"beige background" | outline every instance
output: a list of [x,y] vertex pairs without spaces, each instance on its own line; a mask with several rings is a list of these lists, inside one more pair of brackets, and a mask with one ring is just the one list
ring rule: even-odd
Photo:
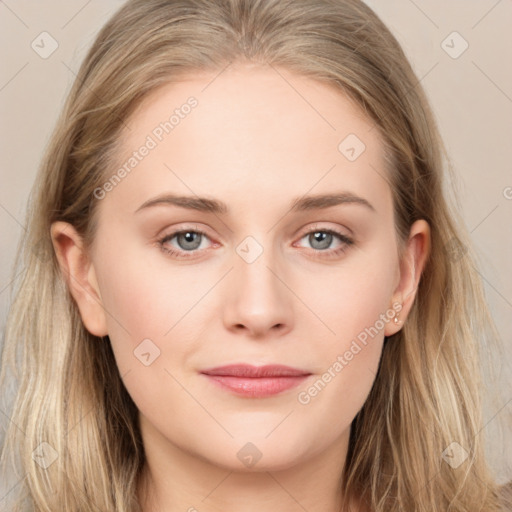
[[[508,0],[385,0],[367,0],[368,4],[379,14],[401,43],[430,99],[446,144],[459,176],[463,214],[481,261],[481,270],[489,303],[507,350],[507,358],[498,369],[502,374],[504,385],[512,367],[512,180],[512,70],[511,65],[512,33],[512,2]],[[28,196],[43,149],[48,139],[63,101],[86,50],[100,27],[123,1],[117,0],[102,1],[98,0],[47,1],[7,0],[0,3],[0,32],[2,63],[0,74],[1,185],[0,190],[0,326],[3,331],[9,299],[10,274],[16,244],[24,229],[24,212]],[[45,30],[59,43],[56,51],[44,60],[30,45]],[[492,436],[495,419],[512,413],[512,389],[505,388],[506,399],[499,410],[491,411],[487,435]],[[501,453],[512,460],[512,448],[500,444],[495,447],[493,458],[500,474],[512,476]],[[452,58],[468,44],[468,48],[457,58]]]

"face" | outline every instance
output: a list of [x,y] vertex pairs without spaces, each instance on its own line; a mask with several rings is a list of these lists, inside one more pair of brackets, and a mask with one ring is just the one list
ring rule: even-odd
[[[217,74],[199,74],[156,91],[143,102],[127,122],[117,163],[95,194],[98,199],[98,226],[91,252],[90,280],[97,289],[101,309],[94,318],[81,307],[84,323],[94,334],[108,334],[125,385],[138,408],[145,440],[168,451],[178,448],[221,467],[243,469],[255,456],[257,470],[284,468],[346,446],[351,422],[362,407],[374,381],[385,337],[399,330],[393,320],[403,298],[391,192],[387,182],[382,141],[373,125],[345,95],[323,84],[282,70],[238,65]],[[203,372],[228,365],[284,365],[296,370],[294,378],[279,367],[273,377],[259,378],[231,371]]]

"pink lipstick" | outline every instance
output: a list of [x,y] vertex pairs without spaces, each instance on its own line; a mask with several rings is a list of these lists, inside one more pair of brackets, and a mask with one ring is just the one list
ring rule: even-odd
[[303,382],[312,373],[282,365],[268,365],[258,367],[246,364],[235,364],[203,370],[201,374],[205,375],[211,382],[237,394],[241,396],[256,398],[261,398],[274,395],[297,386]]

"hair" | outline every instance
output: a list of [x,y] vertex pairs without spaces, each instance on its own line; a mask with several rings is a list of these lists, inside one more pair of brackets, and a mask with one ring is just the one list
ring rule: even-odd
[[[123,5],[100,31],[80,68],[45,153],[29,202],[27,231],[20,244],[15,274],[20,275],[8,317],[2,360],[2,383],[11,369],[17,384],[3,448],[4,471],[15,471],[21,481],[15,510],[74,512],[98,510],[124,512],[140,510],[136,490],[145,462],[136,406],[123,385],[109,342],[87,332],[59,267],[50,236],[51,223],[60,220],[72,223],[89,247],[94,237],[97,200],[93,192],[111,174],[125,122],[145,98],[158,88],[197,71],[219,71],[234,62],[247,62],[280,68],[329,84],[357,104],[379,131],[385,144],[398,240],[403,245],[413,222],[424,218],[431,226],[431,248],[410,313],[401,331],[385,339],[379,371],[366,402],[353,421],[341,485],[346,499],[359,496],[375,512],[501,511],[498,485],[487,463],[482,437],[483,421],[481,360],[496,336],[465,227],[456,210],[449,204],[445,171],[452,172],[426,96],[397,40],[372,10],[359,0],[132,0]],[[455,470],[441,456],[454,441],[462,445],[470,457]],[[49,443],[57,460],[45,469],[35,463],[31,453],[42,443]]]

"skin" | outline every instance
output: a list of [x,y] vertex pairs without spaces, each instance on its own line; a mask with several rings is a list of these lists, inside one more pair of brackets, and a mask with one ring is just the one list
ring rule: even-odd
[[[52,227],[52,237],[59,260],[87,330],[98,336],[108,335],[126,387],[140,411],[141,430],[147,457],[144,485],[139,489],[144,511],[255,511],[266,510],[322,512],[340,510],[342,496],[338,484],[346,456],[351,422],[366,400],[376,374],[384,339],[404,326],[429,249],[429,225],[423,220],[414,223],[400,259],[394,224],[391,190],[386,180],[383,147],[378,131],[356,105],[332,87],[276,68],[235,64],[219,75],[200,73],[151,93],[128,120],[119,155],[120,166],[173,111],[193,95],[199,103],[98,205],[98,229],[89,252],[72,226],[58,221]],[[284,364],[313,373],[300,386],[268,398],[239,397],[214,385],[198,371],[211,367],[243,362],[255,365]],[[402,305],[399,324],[389,321],[308,404],[299,403],[297,395],[318,380],[366,327],[372,326],[395,302]],[[230,212],[214,214],[166,204],[136,210],[149,199],[168,193],[213,198],[225,202]],[[290,202],[297,197],[347,191],[368,201],[374,209],[355,202],[300,212],[291,212]],[[176,231],[198,228],[207,232],[188,260],[164,253],[157,240]],[[356,134],[367,147],[352,163],[337,148],[347,134]],[[143,339],[151,339],[161,354],[147,367],[133,353]],[[264,251],[250,264],[235,251],[248,235],[254,238]],[[349,246],[334,236],[327,248],[307,234],[331,228],[354,240]],[[262,455],[253,467],[245,466],[236,455],[250,441]],[[186,253],[186,239],[175,237],[164,245]],[[362,504],[354,502],[352,510],[363,510]]]

